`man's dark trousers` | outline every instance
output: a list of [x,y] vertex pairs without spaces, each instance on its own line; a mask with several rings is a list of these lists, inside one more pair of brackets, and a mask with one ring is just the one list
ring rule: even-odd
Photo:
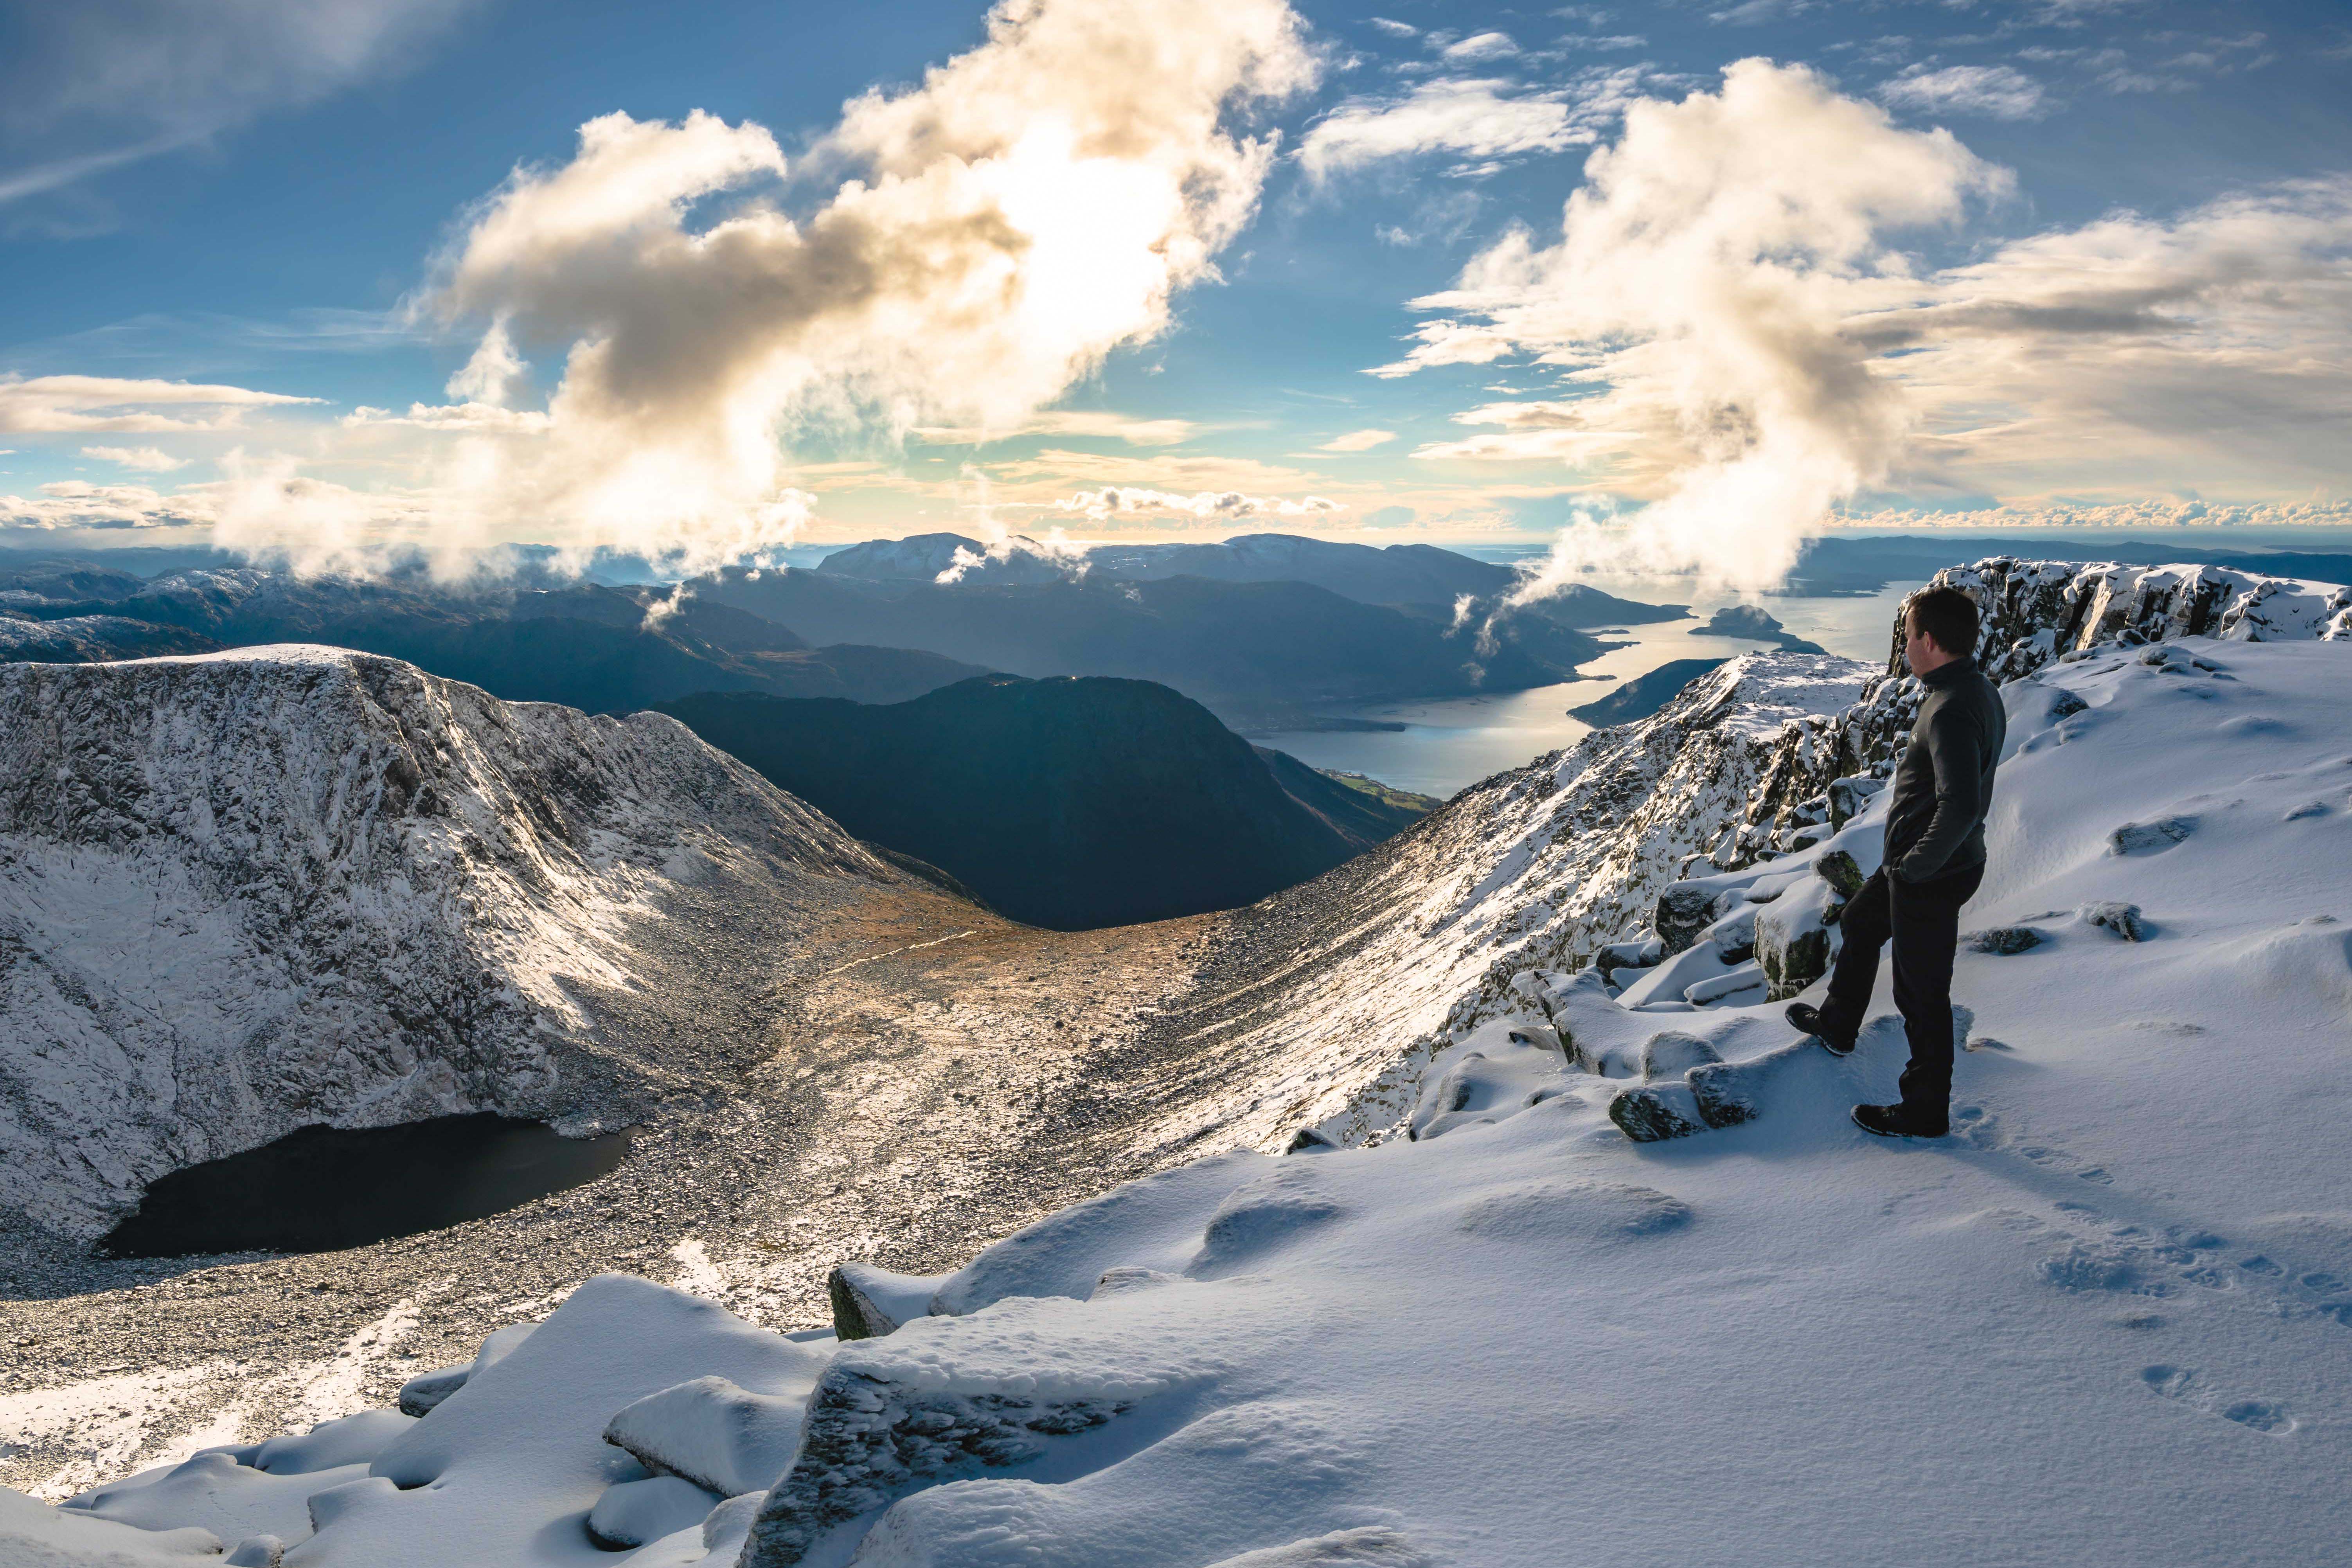
[[1911,1055],[1899,1084],[1905,1115],[1941,1128],[1948,1121],[1954,1058],[1954,1032],[1950,996],[1960,908],[1976,892],[1985,871],[1980,862],[1921,882],[1901,882],[1883,868],[1871,876],[1846,906],[1841,918],[1843,943],[1821,1011],[1825,1031],[1849,1040],[1858,1033],[1875,982],[1881,944],[1892,942],[1894,998],[1903,1018]]

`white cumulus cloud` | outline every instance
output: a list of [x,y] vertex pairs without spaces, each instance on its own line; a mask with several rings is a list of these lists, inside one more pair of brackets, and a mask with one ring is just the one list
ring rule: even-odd
[[[1416,303],[1445,313],[1446,333],[1424,339],[1397,369],[1517,349],[1595,384],[1594,396],[1549,407],[1519,445],[1523,456],[1585,447],[1612,451],[1623,479],[1656,496],[1633,539],[1654,569],[1696,568],[1746,586],[1772,583],[1792,563],[1801,539],[1835,504],[1885,476],[1899,452],[1909,417],[1898,396],[1841,331],[1853,289],[1907,271],[1885,232],[1954,221],[1970,195],[2000,189],[2002,178],[1947,133],[1901,131],[1878,108],[1841,96],[1811,70],[1749,59],[1727,68],[1722,90],[1630,106],[1622,140],[1590,155],[1586,184],[1570,196],[1556,242],[1516,232],[1469,264],[1456,288]],[[1578,563],[1573,552],[1554,562],[1556,576]]]
[[[811,426],[1018,429],[1122,346],[1165,331],[1174,294],[1213,274],[1213,258],[1253,214],[1274,146],[1245,125],[1253,106],[1301,89],[1316,71],[1297,17],[1281,0],[1221,0],[1173,8],[1141,0],[1004,0],[990,14],[988,40],[902,91],[862,95],[795,170],[767,130],[697,112],[674,124],[611,114],[587,123],[570,163],[520,170],[472,214],[414,303],[419,316],[456,329],[477,323],[487,347],[456,386],[458,414],[411,409],[408,421],[462,425],[517,380],[522,353],[562,363],[539,436],[468,441],[435,479],[446,533],[522,527],[579,552],[606,544],[701,564],[784,542],[806,519],[784,448]],[[813,206],[785,205],[815,184]]]
[[1482,404],[1454,416],[1475,433],[1415,450],[1431,461],[1566,464],[1581,489],[1650,504],[1611,523],[1592,520],[1564,533],[1538,589],[1603,560],[1704,574],[1746,588],[1777,581],[1805,535],[1851,507],[1995,496],[1994,514],[2088,519],[2195,515],[2220,521],[2326,514],[2352,487],[2352,175],[2307,179],[2236,194],[2166,218],[2130,212],[1975,247],[1977,260],[1930,270],[1894,245],[1902,231],[1950,224],[2008,181],[1944,132],[1909,132],[1801,68],[1748,60],[1728,68],[1722,91],[1633,108],[1621,142],[1592,154],[1555,241],[1514,234],[1472,261],[1454,288],[1415,302],[1433,315],[1405,358],[1377,374],[1519,354],[1558,371],[1559,395]]

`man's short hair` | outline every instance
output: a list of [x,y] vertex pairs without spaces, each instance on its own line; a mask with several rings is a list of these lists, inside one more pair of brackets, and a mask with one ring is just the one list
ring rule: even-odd
[[1979,612],[1973,600],[1959,589],[1945,586],[1924,590],[1908,600],[1906,610],[1910,627],[1929,638],[1940,651],[1958,657],[1974,654],[1979,636]]

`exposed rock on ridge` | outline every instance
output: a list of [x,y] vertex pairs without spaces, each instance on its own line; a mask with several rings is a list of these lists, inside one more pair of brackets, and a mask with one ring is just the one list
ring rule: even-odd
[[163,1172],[257,1145],[309,1122],[372,1125],[481,1109],[539,1116],[606,1110],[564,1076],[566,1053],[603,1047],[593,996],[633,985],[632,925],[657,914],[666,887],[739,870],[805,882],[898,880],[835,825],[658,714],[602,719],[544,704],[508,704],[386,658],[284,645],[209,657],[103,665],[0,667],[0,1205],[70,1235],[102,1232]]

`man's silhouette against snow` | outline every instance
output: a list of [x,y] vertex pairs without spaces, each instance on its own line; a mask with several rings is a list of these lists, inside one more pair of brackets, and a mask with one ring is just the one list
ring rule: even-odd
[[1843,944],[1821,1007],[1798,1003],[1788,1009],[1789,1021],[1840,1057],[1853,1052],[1875,981],[1881,945],[1892,940],[1894,998],[1903,1018],[1911,1054],[1895,1105],[1856,1105],[1852,1117],[1864,1130],[1883,1136],[1939,1137],[1947,1133],[1954,1055],[1950,991],[1960,909],[1980,885],[1986,857],[1984,826],[2005,732],[2003,704],[1973,657],[1979,633],[1977,607],[1964,593],[1945,586],[1923,591],[1907,602],[1906,658],[1925,689],[1912,736],[1895,774],[1885,822],[1884,862],[1849,902],[1842,916]]

